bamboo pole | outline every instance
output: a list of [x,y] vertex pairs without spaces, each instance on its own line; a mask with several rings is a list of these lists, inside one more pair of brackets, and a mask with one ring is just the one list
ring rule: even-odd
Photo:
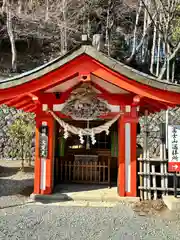
[[[154,175],[153,176],[153,188],[157,189],[156,188],[156,175]],[[156,200],[157,198],[157,191],[158,190],[154,190],[154,198],[152,199]],[[153,165],[151,166],[152,170],[153,175],[154,173],[155,173],[155,165]]]
[[[164,175],[163,177],[164,171],[164,161],[163,163],[164,159],[164,146],[162,142],[161,141],[160,148],[160,160],[161,158],[160,166],[160,171],[162,175],[161,176],[161,188],[165,189],[163,188],[165,187],[164,180]],[[163,191],[162,194],[165,195],[165,191]]]
[[[142,172],[143,172],[143,165],[142,161],[139,161],[139,171]],[[144,186],[143,185],[143,176],[141,175],[139,175],[140,183],[140,187]],[[143,194],[143,190],[141,188],[140,191],[140,199],[143,200],[144,198]],[[142,158],[142,154],[141,153],[140,158]]]
[[[148,140],[147,137],[147,120],[148,112],[149,111],[145,110],[145,114],[144,123],[145,127],[144,138],[144,150],[143,152],[144,156],[144,160],[145,160],[143,164],[143,170],[145,174],[147,173],[147,162],[146,160],[148,156],[147,155]],[[146,174],[144,177],[144,200],[147,200],[148,198],[147,189],[146,191],[147,185],[147,181],[148,183],[147,179],[148,179]]]

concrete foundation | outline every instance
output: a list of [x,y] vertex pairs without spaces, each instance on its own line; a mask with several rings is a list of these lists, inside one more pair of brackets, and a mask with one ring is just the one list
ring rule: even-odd
[[180,210],[180,197],[175,198],[174,196],[163,196],[163,200],[166,205],[167,206],[169,210],[173,211],[177,211]]
[[30,198],[36,201],[80,201],[97,202],[118,202],[122,201],[129,202],[135,202],[139,201],[139,197],[120,197],[117,192],[117,187],[113,187],[109,189],[109,188],[105,187],[88,185],[84,185],[74,184],[72,185],[64,184],[57,186],[53,194],[49,195],[47,195],[31,194]]

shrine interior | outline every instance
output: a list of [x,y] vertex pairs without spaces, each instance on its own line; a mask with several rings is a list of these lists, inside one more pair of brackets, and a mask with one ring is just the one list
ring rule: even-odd
[[[77,135],[70,135],[67,140],[63,138],[63,131],[59,124],[56,122],[55,140],[54,173],[54,177],[55,185],[62,183],[87,183],[102,184],[110,186],[117,186],[117,172],[118,168],[117,166],[118,144],[117,127],[117,123],[115,123],[111,126],[110,131],[108,135],[104,132],[96,135],[96,142],[93,146],[90,136],[85,136],[83,145],[81,144]],[[87,121],[70,121],[69,119],[68,123],[72,125],[77,127],[86,128],[88,124],[90,128],[98,126],[106,122],[104,120],[90,121],[87,124]]]

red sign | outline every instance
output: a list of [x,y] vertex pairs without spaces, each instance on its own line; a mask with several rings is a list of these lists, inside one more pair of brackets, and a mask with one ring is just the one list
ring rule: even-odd
[[173,172],[180,172],[180,163],[178,162],[169,162],[168,165],[168,171]]

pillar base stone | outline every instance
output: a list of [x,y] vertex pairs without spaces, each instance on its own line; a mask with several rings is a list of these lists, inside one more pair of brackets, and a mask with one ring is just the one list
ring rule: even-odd
[[163,196],[163,200],[165,204],[169,210],[174,211],[180,210],[180,197],[179,195],[176,199],[174,196]]

